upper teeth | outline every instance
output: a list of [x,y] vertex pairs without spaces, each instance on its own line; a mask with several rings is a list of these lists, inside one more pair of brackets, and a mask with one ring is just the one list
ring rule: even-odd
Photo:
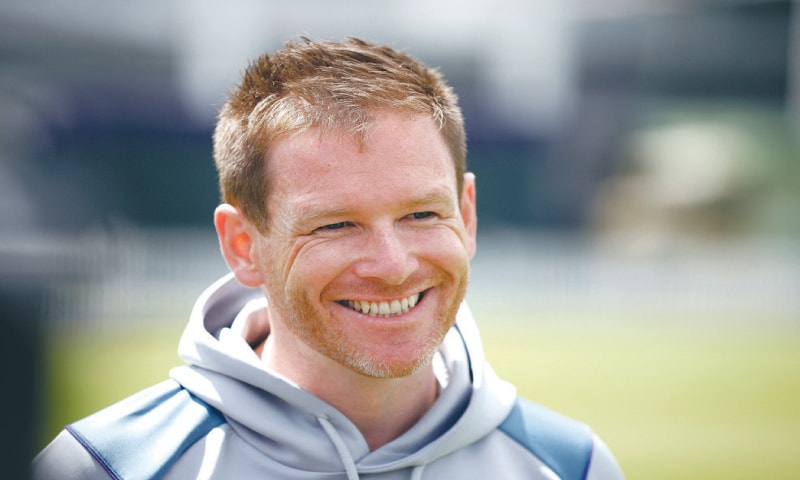
[[417,304],[420,294],[418,293],[402,299],[389,301],[373,302],[362,300],[350,300],[346,303],[353,309],[374,317],[387,317],[407,312]]

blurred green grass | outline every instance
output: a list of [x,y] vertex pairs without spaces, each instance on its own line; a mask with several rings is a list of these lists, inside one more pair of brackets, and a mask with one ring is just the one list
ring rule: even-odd
[[[635,321],[596,321],[593,316],[559,316],[560,322],[522,322],[520,313],[477,312],[488,358],[499,375],[517,385],[519,394],[591,425],[614,451],[629,479],[794,479],[800,471],[800,329],[792,319],[762,317],[759,322],[708,322],[708,318]],[[47,360],[48,368],[42,446],[60,430],[62,426],[164,378],[171,367],[179,364],[176,344],[183,326],[167,322],[86,335],[62,335],[48,339]]]

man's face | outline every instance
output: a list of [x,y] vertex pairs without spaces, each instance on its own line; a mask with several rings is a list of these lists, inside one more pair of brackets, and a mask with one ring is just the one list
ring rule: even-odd
[[269,302],[274,346],[285,353],[298,350],[290,345],[298,340],[317,353],[363,375],[386,378],[409,375],[427,364],[454,320],[467,287],[470,259],[475,249],[475,224],[474,182],[469,174],[465,179],[464,192],[459,199],[453,161],[434,121],[424,116],[403,117],[384,113],[370,131],[363,146],[349,135],[311,130],[278,140],[269,154],[268,165],[272,191],[268,200],[269,221],[267,233],[257,235],[254,252]]

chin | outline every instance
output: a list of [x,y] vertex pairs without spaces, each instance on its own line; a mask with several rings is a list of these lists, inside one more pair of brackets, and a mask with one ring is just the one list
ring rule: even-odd
[[408,359],[394,359],[390,360],[380,359],[380,360],[368,355],[348,355],[348,359],[338,362],[346,367],[366,377],[386,379],[407,377],[416,373],[430,365],[435,350],[435,346],[430,352],[423,352]]

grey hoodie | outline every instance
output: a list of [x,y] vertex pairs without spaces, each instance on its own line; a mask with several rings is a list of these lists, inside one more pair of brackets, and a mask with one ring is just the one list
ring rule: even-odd
[[268,327],[259,313],[266,302],[259,290],[244,288],[230,274],[213,285],[199,298],[180,342],[179,352],[186,365],[170,371],[171,379],[67,427],[33,462],[35,479],[154,478],[177,479],[442,479],[546,479],[569,478],[616,480],[623,476],[608,448],[585,426],[516,397],[515,387],[497,377],[484,359],[478,331],[465,304],[459,312],[455,327],[448,333],[434,361],[441,392],[431,409],[406,433],[372,452],[356,426],[333,406],[264,367],[250,345],[262,339]]

